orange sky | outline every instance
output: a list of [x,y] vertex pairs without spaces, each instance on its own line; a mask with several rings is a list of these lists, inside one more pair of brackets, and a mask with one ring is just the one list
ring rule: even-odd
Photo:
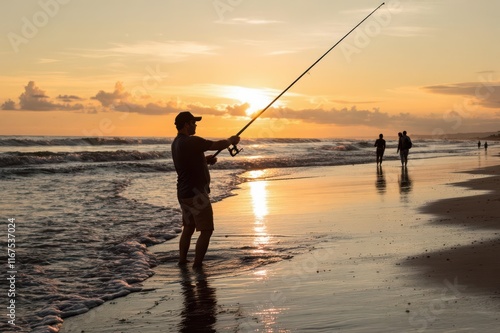
[[[242,0],[188,1],[151,0],[145,2],[131,1],[29,0],[4,4],[1,14],[0,41],[0,111],[2,115],[0,135],[131,136],[175,136],[173,119],[180,110],[189,110],[204,117],[197,134],[208,137],[224,137],[234,134],[250,120],[249,114],[265,106],[338,40],[381,3],[369,0],[255,1]],[[452,133],[500,130],[500,85],[498,70],[500,26],[496,17],[500,9],[500,1],[485,1],[478,5],[466,0],[421,1],[413,0],[389,1],[322,60],[243,134],[249,137],[374,137],[381,133],[389,135],[405,129],[412,134]]]

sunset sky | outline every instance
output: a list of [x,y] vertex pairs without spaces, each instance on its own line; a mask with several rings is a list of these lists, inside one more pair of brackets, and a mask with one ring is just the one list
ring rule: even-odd
[[[1,114],[0,135],[129,136],[175,136],[174,116],[184,109],[203,117],[197,134],[207,137],[226,137],[234,134],[248,122],[252,113],[264,107],[325,52],[383,1],[369,0],[107,0],[25,0],[21,1],[3,1],[0,16],[0,109]],[[342,42],[258,119],[243,135],[249,137],[376,137],[380,133],[391,136],[404,129],[410,134],[444,134],[500,130],[500,24],[498,20],[500,1],[443,0],[439,1],[390,0]]]

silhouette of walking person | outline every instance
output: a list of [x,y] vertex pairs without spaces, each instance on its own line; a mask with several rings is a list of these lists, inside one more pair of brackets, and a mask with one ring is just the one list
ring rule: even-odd
[[376,148],[376,163],[381,165],[382,164],[382,160],[386,146],[386,142],[383,138],[383,134],[379,134],[379,139],[376,140],[374,145]]
[[406,131],[403,131],[403,133],[398,133],[399,138],[397,152],[401,153],[400,154],[402,167],[403,166],[407,167],[409,151],[412,147],[412,142]]

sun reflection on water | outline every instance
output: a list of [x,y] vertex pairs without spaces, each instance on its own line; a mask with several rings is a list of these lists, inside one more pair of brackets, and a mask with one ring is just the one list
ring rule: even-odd
[[[254,231],[254,245],[256,249],[255,252],[259,253],[263,253],[266,247],[270,242],[271,238],[268,233],[265,218],[268,214],[267,195],[267,189],[266,191],[267,181],[254,181],[249,183],[250,185],[250,190],[252,201],[253,212],[255,217],[253,229]],[[262,176],[263,171],[251,171],[249,175],[253,180]]]
[[[265,174],[265,171],[263,170],[250,170],[252,171],[248,171],[248,178],[251,179],[257,179],[261,177]],[[253,197],[253,194],[252,195]]]
[[256,220],[257,221],[261,222],[268,213],[267,202],[267,198],[266,183],[268,182],[262,181],[250,182],[250,188],[252,199],[253,210]]
[[257,270],[253,273],[257,278],[259,280],[263,280],[267,278],[268,272],[266,269],[260,269],[262,270]]
[[[273,241],[272,237],[269,233],[267,223],[269,222],[267,217],[269,213],[268,202],[269,195],[267,187],[269,182],[265,179],[270,173],[265,170],[255,170],[247,172],[247,177],[250,181],[249,183],[254,217],[253,230],[253,243],[254,247],[253,254],[259,257],[267,256]],[[277,320],[280,315],[289,309],[267,304],[263,304],[255,314],[261,322],[263,326],[263,332],[274,332],[277,324]],[[268,279],[269,271],[265,268],[254,271],[255,280],[262,281]],[[289,332],[289,331],[280,329],[280,332]],[[279,297],[274,294],[273,297]]]

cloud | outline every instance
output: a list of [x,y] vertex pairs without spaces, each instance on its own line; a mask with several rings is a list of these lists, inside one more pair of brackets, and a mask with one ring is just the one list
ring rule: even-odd
[[131,44],[116,44],[103,52],[118,55],[126,54],[126,55],[149,56],[147,57],[155,56],[162,59],[163,61],[172,62],[176,62],[181,61],[190,56],[203,55],[213,55],[216,47],[210,45],[188,41],[167,41],[165,42],[149,41],[140,42]]
[[359,110],[355,107],[350,108],[334,109],[327,110],[319,108],[317,109],[310,109],[294,110],[287,108],[273,108],[273,111],[266,116],[272,118],[277,114],[279,118],[283,118],[301,120],[309,123],[322,124],[329,124],[349,126],[356,126],[363,125],[380,127],[385,125],[388,121],[395,120],[396,118],[389,115],[390,114],[380,112],[378,109],[371,110]]
[[[492,127],[492,123],[500,117],[500,112],[496,115],[485,115],[481,117],[475,113],[474,117],[451,111],[441,114],[415,115],[404,112],[393,114],[384,112],[377,108],[371,109],[359,109],[354,106],[349,108],[335,108],[327,109],[320,107],[308,109],[294,109],[286,107],[277,107],[269,108],[260,118],[272,120],[277,119],[285,119],[304,122],[309,124],[342,126],[343,127],[353,127],[363,126],[367,128],[386,129],[394,129],[394,134],[405,129],[412,133],[429,133],[438,132],[452,133],[458,130],[465,131],[479,131]],[[240,103],[211,106],[194,103],[183,105],[178,102],[139,103],[134,101],[121,83],[117,82],[113,92],[100,91],[94,98],[100,101],[103,106],[118,112],[131,112],[146,115],[158,115],[175,114],[184,110],[188,110],[197,115],[221,117],[244,117],[250,120],[250,118],[246,113],[249,107],[248,103]],[[204,87],[206,91],[216,95],[220,87],[208,86]],[[361,104],[366,101],[341,101],[352,105]]]
[[16,110],[16,107],[15,102],[9,99],[1,105],[0,109],[5,110]]
[[[100,102],[102,106],[110,110],[121,112],[129,112],[147,115],[160,115],[175,114],[182,111],[187,110],[200,115],[231,116],[246,116],[245,112],[250,105],[246,103],[242,104],[225,105],[221,107],[211,107],[195,103],[186,105],[181,105],[180,103],[171,101],[167,102],[156,102],[140,103],[133,98],[131,93],[129,93],[121,82],[117,82],[113,91],[109,92],[101,90],[93,97],[90,98]],[[210,90],[210,86],[205,88]]]
[[98,100],[104,107],[108,107],[115,104],[120,104],[127,101],[130,97],[130,93],[126,92],[124,88],[123,83],[119,82],[116,82],[114,91],[110,93],[100,90],[92,99]]
[[73,51],[65,53],[66,55],[81,58],[83,57],[93,59],[118,58],[122,60],[123,56],[130,57],[138,57],[142,59],[147,59],[151,60],[153,58],[160,62],[173,63],[184,61],[191,57],[198,56],[210,56],[216,54],[217,46],[191,41],[166,41],[162,42],[145,40],[131,43],[114,43],[109,47],[98,49],[74,49]]
[[34,81],[30,81],[26,87],[25,85],[25,92],[20,95],[19,98],[21,109],[30,110],[50,110],[54,108],[54,106],[51,102],[47,100],[47,95],[46,97],[45,92],[36,86]]
[[[465,132],[479,132],[487,130],[496,130],[496,124],[500,118],[500,113],[493,116],[489,115],[481,116],[468,117],[455,111],[451,111],[441,114],[415,115],[404,112],[393,114],[383,112],[376,108],[371,110],[363,109],[359,110],[355,107],[338,109],[333,108],[328,110],[320,108],[295,110],[288,108],[272,108],[262,115],[262,118],[279,119],[297,120],[312,124],[325,125],[332,125],[344,127],[353,127],[363,126],[367,128],[384,129],[394,129],[394,134],[403,130],[407,130],[411,133],[423,134],[442,133],[453,133],[458,131]],[[363,136],[362,132],[359,136]]]
[[80,110],[84,108],[82,104],[78,104],[72,105],[68,103],[64,104],[55,103],[50,100],[49,96],[47,96],[43,90],[36,86],[35,81],[30,81],[26,87],[25,85],[25,90],[19,97],[19,104],[21,110],[37,111],[55,111],[60,110],[64,111],[69,110]]
[[247,114],[246,112],[250,106],[248,103],[245,103],[241,104],[237,104],[225,106],[227,107],[225,109],[227,113],[228,114],[232,116],[247,116]]
[[226,113],[226,109],[224,108],[221,110],[217,108],[210,107],[196,104],[190,104],[186,106],[186,110],[188,110],[197,115],[205,115],[224,116]]
[[470,82],[451,84],[436,85],[423,87],[425,91],[436,94],[457,95],[462,96],[465,98],[472,98],[474,104],[489,108],[500,108],[500,82],[491,82],[486,81],[482,82]]
[[273,20],[260,19],[242,18],[233,18],[229,20],[225,20],[217,21],[217,23],[228,24],[253,25],[267,25],[272,24],[283,23],[284,22]]
[[177,113],[181,111],[174,102],[169,102],[164,105],[159,103],[148,103],[144,105],[137,104],[125,102],[121,102],[113,106],[113,110],[121,112],[129,112],[142,114],[147,115],[164,115]]
[[152,101],[145,104],[138,103],[132,98],[132,94],[127,91],[126,90],[122,82],[116,82],[113,92],[108,92],[101,90],[93,97],[90,98],[100,102],[102,106],[111,110],[121,112],[128,112],[146,115],[163,115],[175,113],[182,111],[178,106],[176,102],[169,102],[165,103],[159,102],[153,103]]
[[382,113],[378,110],[371,111],[367,110],[357,110],[354,106],[350,109],[345,108],[338,110],[334,109],[330,110],[300,110],[295,113],[299,119],[314,123],[330,123],[340,125],[355,125],[378,124],[386,123],[389,117],[388,113]]
[[38,61],[39,64],[43,64],[59,62],[61,60],[53,59],[46,58],[42,58],[38,59]]
[[[269,121],[283,119],[321,126],[362,127],[380,130],[397,132],[405,129],[412,133],[421,134],[439,132],[449,133],[470,131],[477,132],[488,130],[495,130],[500,119],[500,111],[498,107],[500,84],[496,83],[476,83],[441,84],[422,88],[428,92],[469,97],[473,98],[472,102],[497,108],[495,114],[490,111],[476,112],[465,112],[461,109],[451,110],[446,110],[438,114],[417,115],[404,112],[400,112],[396,114],[384,112],[378,108],[366,109],[360,107],[364,101],[335,101],[355,105],[351,107],[337,108],[326,108],[317,103],[315,108],[294,109],[287,107],[276,106],[269,109],[260,117]],[[0,107],[3,110],[62,111],[73,111],[89,113],[94,113],[106,111],[135,113],[143,115],[156,116],[175,114],[181,111],[188,110],[198,115],[231,118],[251,118],[246,114],[251,105],[242,101],[232,104],[205,105],[200,103],[184,103],[180,101],[152,101],[150,96],[141,96],[133,99],[133,93],[128,91],[122,82],[117,82],[111,91],[99,90],[91,99],[98,102],[84,106],[78,101],[87,99],[76,95],[68,94],[59,94],[54,100],[31,80],[19,98],[19,105],[9,98]],[[218,86],[208,85],[198,87],[197,92],[202,91],[210,96],[219,95],[223,98],[227,99],[226,95],[235,96]]]
[[373,104],[378,102],[380,101],[372,100],[361,101],[339,100],[333,99],[332,102],[342,104],[356,105],[357,104]]
[[80,100],[84,100],[83,99],[77,96],[73,95],[58,95],[56,98],[65,102],[71,102]]
[[412,37],[425,36],[432,35],[433,31],[433,30],[428,28],[416,26],[390,26],[384,28],[384,34],[389,36],[396,37]]

